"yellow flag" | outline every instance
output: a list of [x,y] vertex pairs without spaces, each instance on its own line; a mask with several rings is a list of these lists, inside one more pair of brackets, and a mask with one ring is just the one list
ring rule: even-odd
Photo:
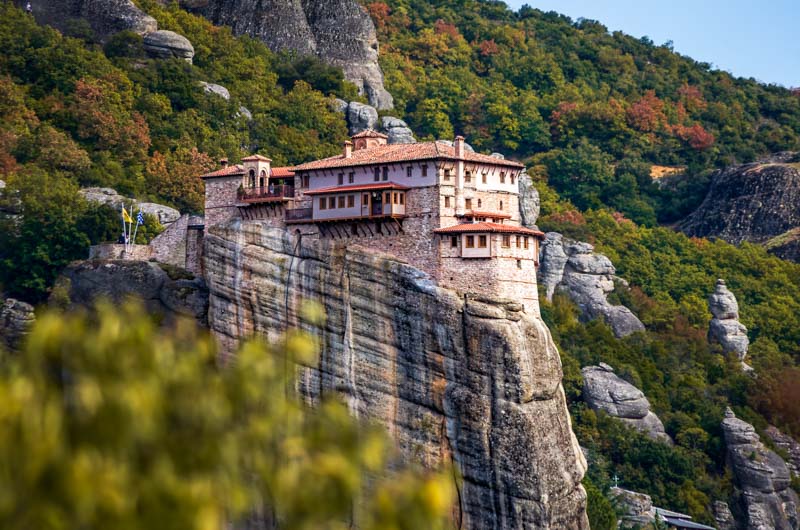
[[123,206],[122,210],[122,214],[124,222],[130,223],[134,222],[133,221],[131,217],[125,208]]

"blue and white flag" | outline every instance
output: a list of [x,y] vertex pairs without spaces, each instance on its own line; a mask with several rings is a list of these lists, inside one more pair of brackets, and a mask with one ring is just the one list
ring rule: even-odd
[[144,223],[144,216],[141,210],[140,210],[137,215],[137,226],[145,224]]

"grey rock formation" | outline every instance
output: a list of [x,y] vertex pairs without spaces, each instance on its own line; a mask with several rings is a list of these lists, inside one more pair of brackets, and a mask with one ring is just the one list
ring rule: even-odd
[[381,129],[388,137],[388,144],[412,144],[417,142],[412,131],[408,126],[406,122],[396,117],[383,117],[381,120]]
[[619,528],[647,528],[656,520],[651,497],[646,494],[617,487],[614,487],[609,489],[609,493],[614,502],[615,507],[619,510],[620,515]]
[[143,43],[144,50],[150,55],[157,58],[179,58],[191,63],[195,53],[192,43],[185,37],[177,33],[167,30],[159,30],[148,33],[144,36]]
[[[388,257],[346,247],[340,243],[307,241],[257,221],[236,221],[210,228],[205,241],[205,265],[210,294],[209,324],[227,353],[242,339],[255,333],[274,339],[289,327],[300,326],[317,337],[322,349],[317,362],[298,368],[297,391],[309,402],[316,403],[323,394],[338,393],[357,417],[370,418],[386,426],[404,457],[428,468],[451,462],[462,477],[455,514],[460,529],[556,528],[589,529],[585,513],[585,494],[579,483],[585,470],[585,461],[570,426],[562,385],[559,355],[544,323],[538,316],[522,312],[519,303],[466,298],[436,286],[425,273]],[[305,300],[317,301],[327,314],[324,324],[315,325],[299,318]]]
[[522,225],[528,227],[535,227],[541,209],[541,205],[539,193],[535,186],[532,184],[530,176],[524,171],[519,177],[518,181],[519,193],[519,206]]
[[712,510],[715,522],[718,530],[737,530],[736,522],[727,503],[722,501],[715,501],[712,505]]
[[697,210],[680,223],[679,228],[689,235],[701,237],[718,237],[733,243],[744,242],[765,243],[800,226],[800,165],[800,155],[793,153],[780,153],[762,161],[727,168],[714,174],[706,198]]
[[[231,96],[229,91],[226,87],[217,84],[200,81],[199,84],[204,90],[206,93],[213,94],[222,98],[229,102]],[[240,111],[245,107],[241,107]]]
[[708,305],[713,317],[710,323],[708,332],[709,340],[719,342],[725,352],[735,354],[745,367],[749,369],[744,363],[749,345],[749,340],[747,334],[747,328],[739,322],[739,308],[736,298],[728,289],[724,280],[720,278],[716,284],[715,290],[708,299]]
[[766,430],[766,433],[778,448],[786,452],[788,456],[786,463],[791,472],[796,476],[800,476],[800,443],[773,426],[769,426]]
[[62,30],[66,29],[70,21],[77,18],[85,19],[89,24],[97,37],[102,40],[114,34],[124,30],[130,30],[143,35],[153,32],[158,29],[156,20],[142,11],[130,0],[31,0],[32,7],[34,16],[39,23],[47,24]]
[[347,101],[337,98],[335,98],[332,103],[332,109],[343,114],[346,114],[349,104]]
[[[88,201],[107,205],[115,209],[119,209],[123,205],[129,208],[133,200],[120,195],[117,191],[111,188],[83,188],[78,192]],[[159,222],[165,227],[176,221],[180,218],[180,212],[173,208],[158,203],[137,203],[136,207],[146,214],[153,215],[158,218]]]
[[229,25],[236,35],[246,34],[264,41],[273,51],[290,50],[300,55],[316,55],[329,64],[342,68],[346,79],[354,83],[373,106],[382,109],[390,109],[393,105],[392,97],[384,88],[383,75],[378,64],[378,42],[375,28],[365,9],[354,0],[193,0],[189,3],[184,0],[182,4],[188,8],[197,10],[216,24]]
[[0,181],[0,190],[1,190],[5,189],[6,185],[5,181],[1,180]]
[[615,268],[607,257],[593,252],[594,248],[591,244],[564,240],[560,233],[548,233],[540,248],[540,270],[539,281],[545,288],[547,300],[551,300],[556,288],[565,293],[579,306],[583,320],[591,320],[601,318],[610,326],[617,337],[623,337],[645,329],[640,320],[626,307],[619,305],[611,305],[606,296],[615,289]]
[[729,408],[722,423],[722,428],[726,445],[726,460],[733,472],[736,491],[736,506],[731,507],[740,528],[748,530],[795,530],[799,527],[798,514],[798,497],[790,485],[790,475],[788,467],[778,455],[764,446],[753,426],[737,418]]
[[583,397],[589,407],[595,410],[602,410],[630,425],[653,439],[671,443],[671,439],[665,432],[662,422],[650,409],[650,403],[641,391],[631,384],[617,376],[609,365],[602,363],[598,366],[591,366],[583,368],[582,373],[584,381]]
[[238,114],[237,117],[243,117],[248,121],[252,121],[253,117],[252,113],[248,108],[244,106],[240,106],[238,110]]
[[377,128],[379,119],[378,112],[374,107],[354,101],[349,103],[346,116],[350,134],[354,135],[368,129],[376,130]]
[[30,304],[10,298],[5,300],[0,308],[0,344],[12,351],[17,349],[20,345],[25,336],[29,333],[35,321],[34,309]]
[[68,295],[68,307],[91,307],[98,299],[103,298],[119,303],[130,297],[142,300],[149,314],[160,317],[166,326],[179,316],[195,319],[202,326],[207,326],[208,301],[208,291],[203,280],[185,271],[175,268],[164,268],[156,263],[140,261],[118,261],[90,260],[71,264],[65,269],[57,281],[56,286]]

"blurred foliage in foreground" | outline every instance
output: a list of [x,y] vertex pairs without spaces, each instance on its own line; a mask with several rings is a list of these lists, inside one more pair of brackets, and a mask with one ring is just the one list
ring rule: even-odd
[[213,340],[186,322],[169,331],[158,331],[135,303],[124,308],[100,307],[96,317],[49,314],[40,319],[21,353],[2,357],[0,376],[0,527],[7,529],[222,529],[227,522],[258,516],[288,529],[344,529],[354,520],[360,528],[409,529],[446,527],[453,497],[452,476],[398,469],[388,440],[379,427],[359,425],[338,402],[330,401],[310,410],[293,397],[293,365],[313,360],[315,345],[310,336],[292,332],[277,346],[253,342],[243,346],[231,364],[220,368]]

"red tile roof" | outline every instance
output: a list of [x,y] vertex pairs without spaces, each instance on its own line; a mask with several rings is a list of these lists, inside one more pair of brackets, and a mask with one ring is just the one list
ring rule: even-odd
[[271,178],[282,178],[293,177],[295,174],[290,168],[286,167],[272,167],[271,170]]
[[459,216],[462,217],[484,217],[488,218],[509,219],[512,217],[510,214],[497,212],[485,211],[474,210],[470,210]]
[[464,223],[433,230],[435,233],[446,234],[473,233],[509,233],[531,235],[536,237],[543,238],[545,234],[542,232],[524,227],[500,224],[488,222],[482,222],[478,223]]
[[353,136],[352,135],[352,139],[361,138],[379,138],[388,139],[388,136],[386,135],[371,129],[367,129]]
[[226,167],[207,174],[201,176],[201,178],[207,178],[222,177],[238,175],[244,175],[244,170],[243,166],[239,165],[231,165]]
[[244,158],[243,157],[242,162],[257,161],[266,161],[271,162],[271,159],[259,154],[255,154]]
[[[385,164],[420,160],[457,160],[454,147],[438,142],[424,142],[413,144],[398,144],[384,145],[353,151],[350,158],[345,158],[343,154],[299,165],[292,168],[295,172],[366,165]],[[471,152],[464,152],[464,161],[522,169],[524,165],[517,162]]]
[[392,182],[381,182],[383,183],[341,186],[336,186],[311,190],[305,191],[305,195],[311,195],[346,192],[365,191],[390,190],[406,190],[410,189],[409,187]]

